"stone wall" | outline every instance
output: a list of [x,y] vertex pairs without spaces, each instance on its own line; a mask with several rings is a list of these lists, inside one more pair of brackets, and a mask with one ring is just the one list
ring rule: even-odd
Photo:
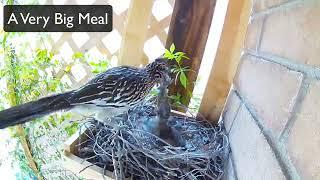
[[225,179],[257,180],[262,179],[268,180],[287,179],[320,179],[320,0],[254,0],[251,17],[248,28],[243,53],[239,67],[223,113],[221,117],[229,136],[231,151],[227,172]]

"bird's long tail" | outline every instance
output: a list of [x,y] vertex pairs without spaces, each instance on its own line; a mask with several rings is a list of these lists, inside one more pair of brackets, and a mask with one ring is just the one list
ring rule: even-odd
[[60,110],[72,108],[72,105],[68,102],[68,98],[72,93],[73,92],[68,92],[66,93],[54,95],[47,97],[42,98],[36,101],[34,101],[19,105],[2,111],[0,111],[0,129],[30,121],[35,118],[41,117],[47,114]]

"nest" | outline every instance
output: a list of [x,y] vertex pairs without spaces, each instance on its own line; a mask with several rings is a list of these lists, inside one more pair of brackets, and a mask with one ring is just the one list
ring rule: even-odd
[[127,120],[120,121],[117,126],[111,126],[92,120],[82,125],[86,127],[85,138],[78,145],[78,156],[92,163],[101,167],[105,170],[114,171],[115,179],[123,179],[127,178],[140,179],[220,179],[223,174],[225,161],[228,155],[228,144],[227,137],[220,125],[213,126],[206,121],[200,121],[193,118],[180,115],[172,115],[168,120],[167,124],[169,128],[169,138],[165,139],[159,137],[157,132],[158,122],[156,114],[156,106],[152,101],[138,106],[128,112]]

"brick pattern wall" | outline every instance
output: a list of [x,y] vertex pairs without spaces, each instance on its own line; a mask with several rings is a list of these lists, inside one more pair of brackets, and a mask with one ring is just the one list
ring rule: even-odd
[[226,173],[224,179],[254,180],[303,179],[312,180],[320,179],[320,0],[255,0],[253,6],[242,57],[233,86],[229,93],[228,99],[221,117],[229,137],[231,150]]

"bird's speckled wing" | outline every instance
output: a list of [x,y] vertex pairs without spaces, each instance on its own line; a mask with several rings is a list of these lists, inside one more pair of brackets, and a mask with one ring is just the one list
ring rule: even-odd
[[139,98],[141,91],[145,88],[140,88],[147,82],[145,79],[146,74],[139,69],[128,67],[118,67],[107,70],[105,73],[100,74],[78,90],[76,90],[70,98],[70,103],[75,105],[80,104],[95,104],[96,106],[107,107],[121,107],[131,105],[130,103]]

